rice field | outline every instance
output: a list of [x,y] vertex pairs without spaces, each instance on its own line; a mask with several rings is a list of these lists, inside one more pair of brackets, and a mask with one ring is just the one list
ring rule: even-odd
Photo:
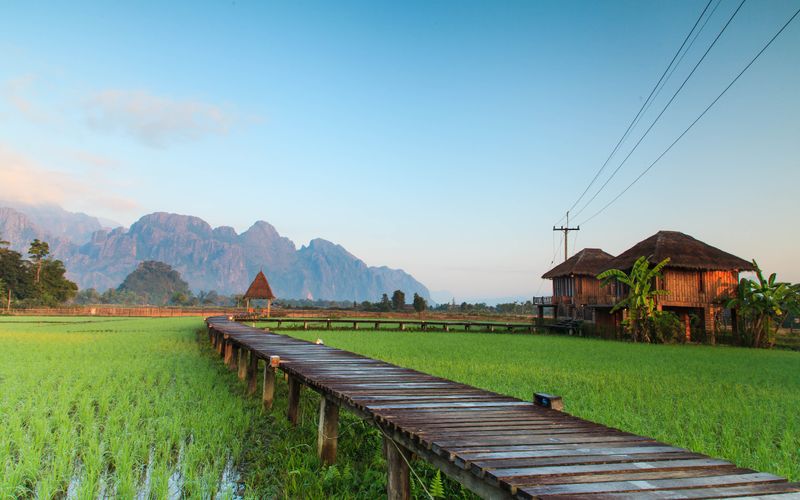
[[[36,318],[0,317],[0,472],[0,498],[136,499],[221,498],[377,498],[385,494],[385,462],[381,454],[381,436],[357,417],[343,412],[340,422],[340,454],[336,466],[323,467],[315,455],[318,396],[309,390],[303,393],[300,424],[293,428],[286,420],[286,384],[278,383],[273,411],[265,413],[258,398],[244,398],[244,384],[225,367],[206,341],[204,324],[200,318]],[[454,484],[446,482],[449,498],[471,497]],[[426,483],[433,479],[433,470],[420,463],[415,468]],[[412,486],[417,498],[424,494],[418,482]]]
[[[243,398],[244,386],[209,347],[200,318],[137,319],[121,318],[30,318],[0,317],[0,449],[0,498],[377,498],[385,492],[385,464],[377,431],[345,411],[340,420],[339,458],[335,466],[323,467],[315,456],[317,394],[303,391],[300,426],[293,427],[285,421],[286,385],[279,382],[273,411],[263,412],[258,398]],[[528,400],[536,390],[563,395],[567,411],[586,418],[733,461],[739,465],[800,479],[800,353],[699,346],[642,345],[555,336],[465,333],[322,330],[286,332],[341,348]],[[424,463],[415,463],[414,497],[426,498],[423,486],[431,486],[436,472]],[[473,498],[456,484],[445,480],[446,498]]]
[[534,392],[546,392],[563,396],[567,412],[590,420],[732,461],[739,465],[800,480],[800,352],[687,345],[646,345],[561,336],[517,334],[323,330],[319,331],[286,331],[287,334],[308,340],[323,339],[325,344],[530,401]]

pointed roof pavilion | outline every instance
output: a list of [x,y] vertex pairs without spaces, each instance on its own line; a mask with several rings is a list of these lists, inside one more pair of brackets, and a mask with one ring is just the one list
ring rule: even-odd
[[263,271],[259,271],[253,281],[244,295],[244,298],[248,300],[253,299],[260,299],[273,300],[277,297],[273,293],[265,275],[264,275]]

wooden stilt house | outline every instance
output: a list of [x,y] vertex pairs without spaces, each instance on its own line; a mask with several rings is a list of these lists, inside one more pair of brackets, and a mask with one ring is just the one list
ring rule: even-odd
[[[657,280],[656,287],[669,293],[657,297],[657,309],[675,312],[685,324],[687,340],[690,340],[690,318],[693,314],[698,318],[704,331],[709,332],[713,330],[715,321],[722,314],[724,299],[734,295],[741,271],[753,271],[753,265],[745,260],[707,244],[681,232],[673,231],[661,231],[635,245],[605,264],[607,269],[619,269],[628,273],[636,260],[644,255],[652,266],[670,257],[669,264],[662,270],[662,278]],[[619,298],[628,291],[619,285],[615,291]],[[613,302],[605,310],[607,315]]]
[[267,317],[270,317],[272,301],[276,298],[271,289],[266,277],[262,271],[259,271],[243,297],[246,301],[248,312],[252,312],[250,305],[250,301],[251,299],[267,301],[266,313]]
[[614,257],[610,254],[598,248],[585,248],[543,275],[542,279],[553,279],[553,296],[551,300],[552,305],[557,308],[557,316],[566,316],[583,319],[593,320],[592,311],[587,306],[610,303],[613,299],[614,291],[608,287],[602,287],[600,281],[596,277],[599,273],[608,268],[608,264]]

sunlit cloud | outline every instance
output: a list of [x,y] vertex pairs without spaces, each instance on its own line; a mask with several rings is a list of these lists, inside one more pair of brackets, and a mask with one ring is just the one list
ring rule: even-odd
[[107,90],[95,94],[86,101],[84,106],[89,126],[95,130],[128,134],[147,146],[158,148],[163,148],[176,143],[194,141],[215,135],[225,135],[240,119],[233,110],[215,105],[191,100],[175,100],[153,95],[145,91]]
[[36,162],[0,144],[0,199],[27,204],[53,204],[69,206],[73,205],[104,208],[119,214],[131,213],[141,208],[135,201],[107,192],[102,182],[98,182],[98,176],[89,177],[84,175],[68,173],[43,167]]
[[52,118],[50,114],[40,106],[36,104],[35,89],[37,78],[32,75],[26,75],[14,78],[5,81],[2,90],[3,98],[17,114],[21,115],[32,121],[39,123],[49,122]]

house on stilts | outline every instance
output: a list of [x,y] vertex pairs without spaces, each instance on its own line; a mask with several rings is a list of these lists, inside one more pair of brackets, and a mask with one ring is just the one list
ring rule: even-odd
[[[586,249],[544,274],[545,279],[553,279],[553,304],[559,306],[555,309],[560,316],[589,320],[601,327],[618,327],[623,319],[623,311],[611,313],[611,309],[627,292],[626,286],[618,283],[603,288],[595,276],[606,269],[618,269],[628,273],[637,259],[644,256],[652,266],[669,257],[669,262],[662,270],[662,277],[657,280],[655,287],[668,293],[656,297],[656,309],[674,312],[685,324],[687,340],[691,339],[690,318],[696,316],[699,328],[706,332],[712,332],[716,321],[722,317],[725,299],[734,295],[740,272],[755,270],[750,262],[677,231],[660,231],[615,257],[606,259],[600,255],[609,255],[597,249]],[[579,257],[588,250],[597,265],[586,265],[587,272],[577,273],[579,263],[587,256]],[[736,328],[736,311],[731,311],[732,327]],[[589,268],[594,275],[593,280],[589,273]]]

